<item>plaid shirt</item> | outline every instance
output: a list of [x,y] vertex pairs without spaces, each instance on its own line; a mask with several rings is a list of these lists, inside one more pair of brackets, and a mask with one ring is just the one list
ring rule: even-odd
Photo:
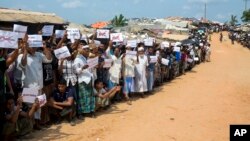
[[71,61],[65,60],[62,65],[63,69],[62,71],[63,73],[63,78],[67,81],[67,85],[68,87],[71,82],[72,86],[74,86],[77,82],[77,77],[75,73],[74,74],[74,69],[73,65],[74,61]]

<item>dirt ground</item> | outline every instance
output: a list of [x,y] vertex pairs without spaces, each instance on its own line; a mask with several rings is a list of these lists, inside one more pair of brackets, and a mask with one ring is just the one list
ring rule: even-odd
[[[244,48],[237,44],[231,45],[230,41],[226,38],[221,44],[219,41],[219,34],[212,35],[212,62],[199,65],[195,67],[192,71],[157,89],[155,94],[143,99],[139,99],[135,98],[132,105],[128,105],[124,103],[113,104],[111,109],[105,112],[99,113],[96,119],[86,118],[84,122],[78,122],[76,126],[72,127],[67,123],[52,127],[43,131],[38,131],[32,134],[34,140],[49,140],[72,141],[229,141],[229,124],[250,124],[250,50]],[[228,34],[224,32],[224,37]]]

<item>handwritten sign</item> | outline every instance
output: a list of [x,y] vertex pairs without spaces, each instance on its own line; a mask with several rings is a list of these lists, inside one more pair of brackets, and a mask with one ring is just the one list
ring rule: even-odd
[[89,67],[88,66],[89,69],[93,68],[98,65],[99,61],[98,63],[99,59],[99,57],[94,57],[96,58],[91,58],[87,60],[87,63]]
[[45,36],[52,36],[54,27],[54,25],[45,25],[42,29],[42,35]]
[[158,57],[156,56],[150,56],[150,63],[156,63],[158,59]]
[[111,59],[105,59],[104,62],[105,63],[103,67],[104,68],[110,68],[112,64],[113,60]]
[[153,41],[154,43],[153,39],[147,38],[149,39],[144,39],[144,45],[147,46],[153,46]]
[[102,39],[109,39],[110,30],[109,32],[109,30],[99,29],[97,31],[97,38]]
[[56,30],[55,32],[56,38],[63,38],[64,35],[66,31],[64,30]]
[[45,94],[38,96],[37,97],[39,104],[40,107],[44,106],[47,102],[47,99]]
[[135,56],[137,55],[137,51],[134,51],[126,50],[126,55]]
[[110,37],[113,42],[123,42],[123,38],[122,33],[111,33],[110,36],[112,37]]
[[11,48],[15,49],[13,48],[18,48],[18,33],[15,32],[5,31],[0,30],[0,48]]
[[174,47],[174,50],[172,51],[176,52],[180,52],[180,47]]
[[170,47],[170,43],[168,42],[162,42],[161,45],[162,48],[169,48]]
[[162,64],[167,66],[169,64],[169,60],[164,58],[162,58],[161,61]]
[[62,47],[58,49],[54,50],[54,52],[55,56],[59,59],[67,58],[67,57],[71,56],[71,55],[67,47],[65,46],[63,47]]
[[43,46],[42,35],[28,35],[28,41],[29,47],[42,47]]
[[79,29],[75,28],[69,28],[68,30],[67,28],[68,39],[80,39],[81,35],[80,37],[80,33]]
[[128,40],[127,43],[127,45],[129,45],[134,48],[137,47],[137,40]]
[[199,61],[199,59],[200,58],[196,57],[195,56],[194,61]]
[[13,31],[13,32],[17,32],[18,34],[18,38],[24,38],[25,34],[27,31],[27,26],[25,26],[14,24]]
[[23,98],[23,102],[28,103],[34,103],[36,98],[37,98],[38,93],[38,89],[36,88],[23,88],[22,96]]
[[97,40],[94,40],[95,45],[99,46],[100,44],[101,46],[101,42]]

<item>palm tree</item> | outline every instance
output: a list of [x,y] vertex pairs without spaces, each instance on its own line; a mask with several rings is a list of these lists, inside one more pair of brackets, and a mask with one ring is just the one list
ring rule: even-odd
[[250,20],[250,8],[249,10],[245,10],[242,15],[241,20],[244,22],[249,22]]
[[229,22],[231,26],[235,26],[236,24],[237,22],[238,24],[237,16],[235,15],[231,15],[231,17],[230,22]]
[[121,27],[127,25],[128,19],[126,19],[121,13],[119,16],[115,16],[111,21],[111,24],[115,27]]

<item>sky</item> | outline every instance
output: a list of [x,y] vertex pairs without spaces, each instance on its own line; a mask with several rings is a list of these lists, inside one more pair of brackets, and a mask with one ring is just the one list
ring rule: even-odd
[[[194,17],[199,19],[204,16],[204,11],[205,3],[207,3],[207,17],[209,20],[218,21],[222,22],[229,21],[231,15],[237,15],[238,21],[241,21],[240,18],[244,9],[245,9],[245,4],[244,0],[0,0],[0,7],[9,8],[28,10],[42,12],[54,13],[59,16],[63,17],[65,20],[81,24],[89,24],[94,23],[98,21],[107,21],[112,19],[115,15],[122,14],[127,18],[139,18],[143,17],[154,18],[164,18],[170,16]],[[248,3],[250,9],[250,0]]]

